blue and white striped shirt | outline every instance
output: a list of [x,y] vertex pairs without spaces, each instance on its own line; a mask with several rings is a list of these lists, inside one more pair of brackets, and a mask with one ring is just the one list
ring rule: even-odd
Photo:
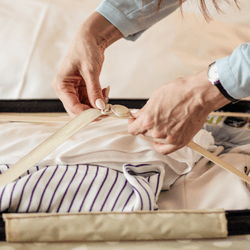
[[[15,181],[0,188],[0,211],[33,213],[40,212],[47,212],[60,213],[65,212],[120,211],[151,210],[156,210],[157,206],[156,202],[163,183],[164,173],[156,169],[153,165],[147,164],[141,164],[137,165],[127,164],[123,165],[123,173],[103,166],[84,164],[79,164],[75,165],[39,166],[33,167]],[[0,174],[8,170],[9,165],[0,165]]]

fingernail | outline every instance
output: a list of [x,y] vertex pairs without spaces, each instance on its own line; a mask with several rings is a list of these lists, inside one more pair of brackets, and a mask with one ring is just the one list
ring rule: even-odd
[[140,110],[138,109],[134,109],[130,110],[131,111],[129,112],[134,114],[138,112]]
[[101,98],[100,98],[96,100],[96,104],[97,108],[102,110],[105,109],[106,105],[105,104]]

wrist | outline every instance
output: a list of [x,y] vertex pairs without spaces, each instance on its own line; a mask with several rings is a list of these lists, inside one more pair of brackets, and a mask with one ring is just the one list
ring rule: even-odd
[[238,101],[240,100],[238,100],[229,95],[227,91],[226,91],[221,83],[220,78],[218,73],[217,68],[216,62],[214,62],[209,65],[207,73],[207,76],[210,82],[218,88],[222,95],[232,102],[234,103]]
[[201,105],[209,111],[207,112],[211,112],[220,108],[231,102],[220,92],[220,91],[216,86],[211,83],[207,77],[207,71],[205,71],[193,76],[195,79],[190,82],[195,83],[196,83],[194,87],[193,85],[193,90],[196,96],[198,95],[198,97],[201,101]]
[[81,29],[85,38],[90,39],[92,43],[93,42],[99,47],[103,50],[104,50],[112,44],[118,40],[123,37],[122,33],[112,24],[104,17],[99,13],[97,12],[93,12],[89,17],[82,25],[80,29]]

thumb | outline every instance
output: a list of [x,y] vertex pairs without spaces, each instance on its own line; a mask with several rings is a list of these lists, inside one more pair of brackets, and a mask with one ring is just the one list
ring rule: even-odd
[[140,116],[141,112],[142,114],[142,109],[133,109],[131,110],[130,111],[130,116],[131,116],[128,121],[129,131],[131,131],[131,127],[135,127],[133,126],[137,127],[138,126],[134,124],[137,124],[138,120],[137,120]]
[[146,109],[147,103],[140,109],[134,109],[130,110],[130,112],[131,116],[135,119],[139,118],[140,116],[144,111]]
[[137,119],[140,115],[142,113],[142,109],[132,109],[131,111],[130,109],[130,114],[132,118]]
[[162,144],[154,141],[153,144],[153,148],[154,146],[155,150],[164,155],[170,154],[170,153],[174,152],[184,146],[180,146],[171,144]]
[[89,101],[92,106],[93,107],[99,109],[105,109],[105,104],[103,95],[101,85],[100,87],[99,77],[89,77],[88,79],[84,78],[86,79],[85,83],[86,83],[87,92]]

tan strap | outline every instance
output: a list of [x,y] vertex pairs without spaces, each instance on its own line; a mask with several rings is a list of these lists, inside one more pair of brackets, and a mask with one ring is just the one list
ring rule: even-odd
[[[68,122],[72,120],[73,119],[66,114],[68,113],[35,113],[37,114],[29,113],[22,114],[14,113],[1,113],[0,116],[0,121],[13,121],[20,122],[45,123],[50,123],[50,122],[54,123],[54,122],[58,123],[63,122],[63,123]],[[215,116],[224,116],[249,118],[250,114],[248,113],[225,112],[212,112],[208,115]],[[120,105],[115,105],[115,109],[116,107],[117,106],[122,106]]]
[[52,135],[42,143],[24,157],[5,172],[0,175],[0,187],[9,183],[16,179],[26,171],[30,168],[36,164],[51,152],[79,130],[84,127],[97,118],[102,115],[100,110],[94,109],[88,109],[72,120]]
[[231,112],[221,112],[217,111],[219,112],[215,111],[217,112],[212,112],[208,115],[215,116],[219,116],[234,117],[238,117],[249,118],[250,116],[250,114],[249,113],[245,113]]
[[214,155],[197,144],[192,141],[187,145],[187,146],[205,157],[214,163],[223,168],[234,174],[246,182],[250,184],[250,177],[245,174],[224,161],[220,158]]
[[[0,176],[0,187],[9,183],[16,179],[26,171],[33,166],[65,141],[71,136],[97,118],[102,115],[101,110],[90,109],[85,111],[74,119],[72,120],[56,132],[46,140],[15,164],[8,170]],[[243,180],[250,184],[250,177],[235,168],[218,157],[214,155],[197,144],[191,141],[187,146],[221,167],[231,172],[236,175]]]
[[65,113],[66,114],[61,114],[53,113],[53,116],[48,114],[45,115],[41,114],[37,115],[28,113],[26,114],[19,114],[13,113],[15,114],[11,114],[7,113],[9,114],[0,114],[0,121],[10,121],[21,122],[40,123],[55,123],[68,122],[72,120],[72,118]]

